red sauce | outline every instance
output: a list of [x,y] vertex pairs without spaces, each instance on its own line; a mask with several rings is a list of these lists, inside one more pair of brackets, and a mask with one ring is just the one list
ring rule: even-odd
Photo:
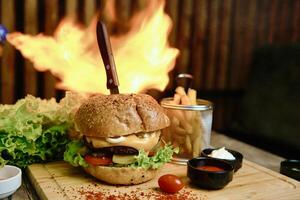
[[216,166],[203,165],[205,166],[198,166],[197,169],[208,171],[215,172],[224,171],[224,169]]

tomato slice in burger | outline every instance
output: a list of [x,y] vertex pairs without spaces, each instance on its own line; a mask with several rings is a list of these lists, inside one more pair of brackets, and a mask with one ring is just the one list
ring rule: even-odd
[[153,157],[156,153],[153,151],[151,151],[148,153],[148,157]]
[[86,162],[92,165],[96,165],[94,166],[99,165],[106,166],[111,164],[112,163],[112,159],[111,157],[103,156],[97,156],[89,155],[90,154],[86,155],[85,154],[84,158]]

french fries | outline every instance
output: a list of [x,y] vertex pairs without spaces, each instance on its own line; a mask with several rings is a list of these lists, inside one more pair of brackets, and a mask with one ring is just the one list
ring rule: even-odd
[[[200,111],[168,109],[167,113],[171,121],[171,125],[168,130],[164,132],[164,136],[167,141],[171,141],[173,145],[178,146],[180,149],[179,156],[183,154],[183,157],[195,157],[199,156],[202,148],[204,128]],[[175,91],[174,97],[171,103],[175,105],[197,105],[197,94],[196,90],[189,88],[187,94],[183,87],[177,87]]]

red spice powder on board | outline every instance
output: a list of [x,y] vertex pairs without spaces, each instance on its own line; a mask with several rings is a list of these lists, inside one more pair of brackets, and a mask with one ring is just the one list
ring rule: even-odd
[[140,190],[136,190],[132,191],[129,193],[109,194],[108,192],[98,192],[81,190],[80,193],[86,200],[134,200],[149,199],[151,198],[157,200],[204,200],[208,198],[205,195],[201,196],[185,190],[178,192],[180,193],[172,194],[168,194],[154,191],[148,192],[143,192]]

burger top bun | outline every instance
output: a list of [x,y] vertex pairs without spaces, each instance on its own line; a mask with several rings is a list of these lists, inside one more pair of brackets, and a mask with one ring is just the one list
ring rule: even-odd
[[157,102],[157,101],[150,96],[145,94],[114,94],[110,95],[95,95],[86,100],[79,108],[75,115],[75,122],[81,133],[81,134],[92,137],[109,137],[127,135],[135,133],[155,131],[169,126],[170,122],[162,107]]

